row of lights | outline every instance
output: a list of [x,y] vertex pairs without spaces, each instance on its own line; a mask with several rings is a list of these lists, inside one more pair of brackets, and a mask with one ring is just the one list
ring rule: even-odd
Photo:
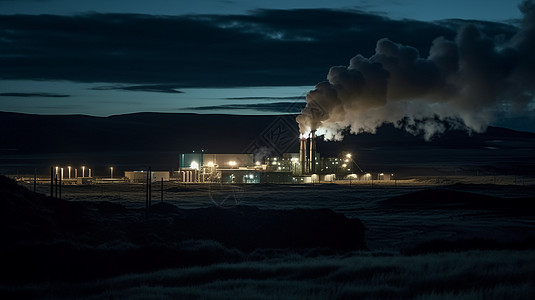
[[[190,168],[194,169],[199,170],[199,163],[193,160],[190,164]],[[234,167],[238,165],[236,161],[229,161],[228,164],[230,167]],[[275,165],[280,165],[280,162],[277,162],[277,157],[274,157],[273,160],[272,164]],[[346,164],[348,162],[352,155],[349,153],[347,154],[346,155],[347,159],[345,159]],[[291,158],[292,163],[297,163],[300,159],[293,157],[295,158]],[[213,167],[215,166],[213,162],[208,162],[207,165],[209,167]],[[260,167],[261,163],[261,162],[256,160],[255,165]],[[341,165],[345,168],[348,164]],[[113,175],[113,166],[111,169]],[[315,163],[318,164],[318,162]]]
[[[192,161],[190,164],[190,168],[194,169],[199,170],[199,163],[195,161]],[[234,167],[238,165],[236,161],[230,161],[227,163],[230,167]],[[213,167],[215,166],[213,162],[208,162],[207,165],[209,167]],[[258,166],[259,164],[260,166],[260,162],[257,161],[255,164]]]
[[[63,167],[55,166],[55,175],[60,175],[62,180],[64,178],[63,173],[64,175],[64,169]],[[71,166],[67,166],[68,172],[68,179],[71,179],[72,168]],[[86,166],[82,166],[82,177],[85,177],[85,172]],[[78,176],[77,171],[79,169],[75,168],[75,178],[79,177]],[[91,173],[91,169],[89,168],[88,168],[89,175],[89,177]]]
[[[60,175],[62,180],[64,177],[64,169],[63,167],[55,166],[55,173],[56,175]],[[73,168],[71,166],[67,166],[68,172],[68,179],[71,179],[71,172]],[[86,166],[81,166],[82,172],[82,178],[85,177],[85,172]],[[113,175],[114,167],[110,167],[110,178],[113,178]],[[79,177],[78,176],[78,169],[76,168],[74,168],[75,174],[75,178]],[[88,168],[88,177],[91,177],[91,173],[92,169],[90,168]]]

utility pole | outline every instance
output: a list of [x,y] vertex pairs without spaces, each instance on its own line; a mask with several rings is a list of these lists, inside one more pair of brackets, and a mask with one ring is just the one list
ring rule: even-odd
[[149,175],[148,173],[149,177],[149,208],[152,204],[152,172],[150,166],[149,168]]
[[149,203],[149,180],[150,168],[148,168],[146,180],[146,190],[145,188],[146,194],[146,208],[148,211]]
[[50,170],[50,197],[51,197],[55,196],[53,194],[54,189],[53,191],[54,186],[53,177],[53,167],[51,167]]
[[61,192],[62,180],[62,176],[59,176],[59,199],[61,199]]

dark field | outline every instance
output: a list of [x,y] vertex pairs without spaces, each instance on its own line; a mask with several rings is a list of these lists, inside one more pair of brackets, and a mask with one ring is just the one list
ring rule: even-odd
[[[438,197],[442,197],[442,189],[508,198],[525,198],[527,208],[535,195],[535,179],[525,178],[521,181],[513,176],[446,177],[442,176],[383,182],[366,183],[352,182],[351,187],[346,180],[343,184],[299,185],[232,185],[210,184],[181,184],[170,182],[164,183],[164,202],[185,209],[193,209],[211,207],[231,208],[237,206],[251,206],[263,209],[289,210],[297,208],[308,209],[316,209],[325,208],[341,213],[350,218],[359,218],[365,223],[367,246],[373,250],[399,251],[409,248],[413,245],[432,240],[450,240],[480,238],[497,238],[501,241],[521,240],[535,236],[535,220],[533,211],[518,209],[510,211],[505,208],[489,207],[485,205],[486,200],[471,206],[454,206],[459,201],[469,201],[473,196],[469,194],[461,196],[469,200],[460,199],[458,194],[448,195],[442,200],[449,205],[438,205]],[[75,201],[108,201],[122,205],[127,208],[138,209],[145,207],[145,186],[141,184],[120,184],[75,185],[64,186],[62,190],[63,199]],[[387,199],[416,192],[421,190],[436,191],[436,194],[426,196],[421,205],[417,206],[406,204],[384,203]],[[161,195],[160,184],[155,184],[152,197],[154,203],[160,202]],[[49,185],[43,184],[37,186],[37,191],[44,194],[49,193]],[[25,183],[30,190],[34,187],[31,183]],[[496,181],[503,184],[491,184]]]
[[[315,185],[189,185],[166,183],[164,187],[164,204],[160,203],[160,186],[155,186],[153,192],[154,209],[147,214],[143,208],[145,204],[144,186],[140,184],[103,184],[80,186],[63,186],[63,198],[100,212],[92,215],[92,221],[102,225],[101,238],[91,237],[93,229],[90,225],[71,240],[58,239],[17,242],[17,246],[4,248],[3,259],[15,249],[31,256],[50,259],[54,262],[25,265],[32,275],[18,272],[19,279],[13,281],[4,272],[1,293],[8,297],[22,297],[52,299],[168,299],[176,298],[197,299],[276,299],[283,298],[302,299],[409,298],[413,299],[458,298],[493,299],[529,299],[535,295],[535,214],[532,204],[535,200],[534,185],[506,184],[513,177],[458,177],[424,178],[387,183],[347,185],[327,184]],[[269,222],[277,211],[296,213],[291,218],[303,221],[312,232],[312,237],[303,236],[300,245],[273,247],[286,233],[304,225],[290,222],[281,229],[271,229],[262,240],[273,240],[252,249],[255,232],[248,234],[248,227],[270,228]],[[352,240],[359,237],[348,227],[336,227],[328,215],[318,213],[317,209],[326,209],[342,214],[351,220],[361,220],[365,227],[365,248],[350,250],[332,242],[332,247],[306,245],[311,241],[322,241],[342,229],[340,238]],[[183,223],[206,228],[223,228],[218,235],[206,235],[213,238],[181,239],[168,230],[187,231],[183,225],[176,227],[180,214],[192,215],[199,220]],[[120,223],[135,225],[134,231],[142,235],[152,231],[148,240],[132,240],[131,235]],[[316,212],[317,216],[303,217],[305,211]],[[47,192],[49,186],[39,185],[38,191]],[[225,219],[225,215],[237,215],[241,218]],[[488,184],[498,180],[504,184]]]

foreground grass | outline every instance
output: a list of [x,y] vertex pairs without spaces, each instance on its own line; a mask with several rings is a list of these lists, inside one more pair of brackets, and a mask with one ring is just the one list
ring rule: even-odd
[[344,257],[304,257],[296,255],[288,255],[230,264],[218,264],[209,266],[162,270],[156,272],[127,275],[85,283],[42,283],[20,286],[0,286],[1,293],[10,298],[17,297],[51,299],[325,299],[375,299],[379,298],[412,299],[442,299],[446,298],[485,299],[535,299],[535,251],[483,251],[473,251],[432,254],[412,256],[359,253]]

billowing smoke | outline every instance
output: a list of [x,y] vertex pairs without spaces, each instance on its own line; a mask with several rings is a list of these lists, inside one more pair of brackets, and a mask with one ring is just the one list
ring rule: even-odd
[[497,115],[505,111],[510,114],[534,109],[535,80],[535,0],[529,0],[522,3],[519,7],[524,16],[521,28],[510,40],[499,42],[486,36],[472,24],[462,27],[453,41],[440,37],[433,41],[427,58],[420,57],[418,51],[413,47],[399,44],[385,38],[377,42],[375,54],[368,58],[359,54],[352,58],[348,66],[337,66],[330,69],[325,82],[320,82],[306,97],[307,105],[297,119],[302,134],[306,134],[311,130],[318,129],[317,134],[324,134],[327,139],[343,139],[342,131],[349,129],[352,133],[373,132],[383,123],[391,123],[414,134],[423,134],[427,140],[449,128],[464,129],[481,133]]

